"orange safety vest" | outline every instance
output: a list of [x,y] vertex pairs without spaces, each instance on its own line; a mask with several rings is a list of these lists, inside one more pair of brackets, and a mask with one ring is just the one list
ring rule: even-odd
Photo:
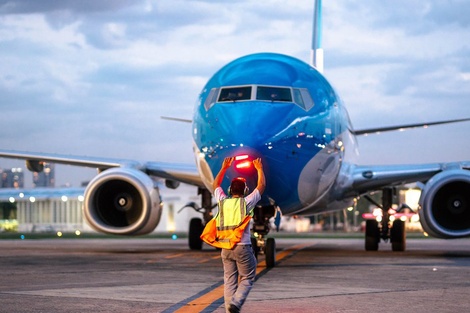
[[207,223],[200,238],[205,242],[214,247],[226,249],[233,249],[236,244],[240,242],[244,232],[252,217],[252,210],[247,216],[246,211],[246,203],[244,197],[238,198],[227,198],[219,202],[219,210],[215,217]]

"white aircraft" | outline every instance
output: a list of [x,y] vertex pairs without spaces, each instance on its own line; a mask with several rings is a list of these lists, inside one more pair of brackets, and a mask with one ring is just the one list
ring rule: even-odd
[[176,119],[192,123],[192,133],[194,144],[195,164],[175,164],[103,158],[97,158],[17,151],[0,150],[0,157],[25,159],[30,170],[40,171],[43,162],[49,162],[97,168],[99,173],[85,189],[84,215],[89,224],[99,232],[122,235],[141,235],[153,231],[159,222],[161,211],[159,190],[150,176],[164,179],[168,187],[176,188],[180,182],[200,187],[201,207],[194,207],[203,214],[203,218],[190,220],[189,243],[191,249],[202,249],[202,243],[199,237],[205,224],[211,217],[213,206],[211,196],[213,179],[225,157],[236,156],[236,166],[227,172],[226,183],[236,176],[245,175],[249,188],[253,188],[256,182],[256,174],[251,165],[252,159],[261,158],[264,165],[267,184],[265,192],[255,211],[253,230],[258,236],[254,243],[265,252],[267,267],[275,266],[275,239],[266,237],[269,231],[269,221],[279,207],[283,215],[301,215],[306,216],[345,209],[353,204],[354,198],[375,190],[383,190],[383,219],[381,223],[371,220],[366,223],[365,250],[377,250],[381,240],[391,240],[392,250],[403,251],[406,247],[404,222],[397,220],[390,224],[386,214],[392,203],[393,187],[406,183],[419,182],[425,184],[421,195],[419,212],[423,228],[429,235],[440,238],[470,237],[470,162],[378,166],[356,165],[357,154],[356,135],[470,120],[466,119],[358,130],[352,128],[346,109],[334,89],[322,74],[323,54],[320,44],[321,4],[319,0],[315,4],[315,14],[312,65],[286,55],[270,53],[251,54],[234,60],[217,71],[202,89],[191,121]]

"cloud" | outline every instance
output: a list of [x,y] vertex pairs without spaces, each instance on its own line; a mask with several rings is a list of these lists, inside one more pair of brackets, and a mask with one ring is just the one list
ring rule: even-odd
[[[102,1],[0,1],[0,80],[1,108],[0,125],[10,132],[0,137],[1,148],[166,161],[193,163],[191,129],[187,124],[160,120],[161,115],[189,118],[198,95],[205,83],[221,66],[242,55],[259,52],[276,52],[292,55],[305,61],[309,59],[312,22],[313,0],[291,1],[272,0],[262,1],[186,1],[182,0]],[[339,2],[323,0],[324,10],[323,44],[325,51],[325,73],[347,105],[354,126],[358,128],[470,116],[469,97],[470,84],[469,35],[469,5],[465,0],[447,2],[404,0],[389,2],[347,0]],[[415,152],[402,157],[389,147],[391,141],[412,145],[413,152],[426,151],[428,141],[400,133],[360,140],[364,162],[388,161],[411,162],[419,161],[424,158]],[[468,160],[468,150],[461,145],[462,133],[469,132],[469,126],[458,125],[459,132],[451,134],[454,145],[462,147],[459,151],[446,148],[425,156],[443,161],[460,157]],[[430,131],[433,142],[450,142],[446,135],[455,128],[450,127]]]
[[144,3],[144,1],[132,0],[121,0],[105,1],[83,0],[79,1],[69,0],[63,0],[59,1],[51,0],[43,0],[39,1],[31,0],[0,0],[0,14],[25,14],[48,13],[60,11],[66,11],[78,14],[86,14],[99,13],[118,10],[127,7]]

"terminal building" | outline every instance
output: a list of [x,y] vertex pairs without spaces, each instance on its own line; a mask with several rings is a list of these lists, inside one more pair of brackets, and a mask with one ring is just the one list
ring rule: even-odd
[[[84,188],[36,188],[28,190],[21,190],[9,195],[7,199],[1,199],[3,212],[0,211],[0,220],[14,220],[16,224],[15,230],[21,233],[62,232],[95,232],[88,225],[83,216],[82,209],[84,197]],[[162,195],[163,207],[160,222],[155,231],[172,233],[175,232],[186,232],[191,218],[196,217],[201,217],[201,214],[196,212],[190,208],[181,209],[189,202],[200,202],[196,187],[181,185],[178,189],[174,190],[163,187],[160,191]]]
[[0,169],[1,183],[0,187],[3,188],[24,188],[24,173],[22,168]]
[[[55,188],[55,173],[54,164],[44,164],[44,172],[32,172],[33,188],[24,189],[24,171],[20,168],[0,170],[2,178],[0,192],[0,224],[15,222],[14,229],[20,232],[28,233],[49,232],[95,232],[88,225],[84,219],[82,209],[85,188]],[[191,218],[203,216],[190,208],[179,211],[189,202],[200,202],[196,187],[181,184],[179,188],[175,190],[160,187],[160,193],[162,197],[163,205],[161,220],[155,231],[160,232],[186,232]]]
[[55,185],[55,168],[54,164],[50,163],[46,163],[45,162],[44,167],[42,172],[33,172],[33,187],[54,187]]

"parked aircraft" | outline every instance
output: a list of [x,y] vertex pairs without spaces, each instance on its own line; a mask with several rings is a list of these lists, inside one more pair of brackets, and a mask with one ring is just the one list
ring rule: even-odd
[[274,53],[260,53],[244,56],[225,65],[210,78],[199,95],[192,120],[178,119],[192,124],[195,164],[177,164],[76,156],[18,151],[0,150],[0,157],[25,159],[30,170],[40,171],[43,162],[49,162],[97,168],[99,173],[88,185],[85,192],[84,215],[89,224],[99,232],[122,235],[141,235],[153,231],[159,222],[161,211],[160,195],[151,176],[164,179],[168,187],[177,188],[180,182],[200,187],[201,205],[191,205],[203,214],[203,218],[191,220],[189,230],[189,245],[191,249],[202,249],[199,237],[205,223],[211,218],[214,205],[211,196],[213,180],[225,157],[236,156],[235,166],[227,172],[225,183],[238,176],[245,176],[250,190],[256,185],[256,174],[251,165],[252,159],[261,158],[264,165],[267,184],[265,192],[255,211],[253,231],[257,248],[265,253],[268,266],[275,266],[275,241],[265,236],[269,233],[269,220],[279,208],[284,215],[301,215],[306,216],[345,209],[353,204],[355,198],[371,191],[383,190],[383,217],[380,223],[375,220],[367,220],[365,242],[365,250],[377,250],[381,240],[390,240],[393,250],[402,251],[406,248],[404,223],[398,218],[391,224],[386,217],[392,202],[393,188],[404,183],[419,182],[424,184],[421,197],[419,214],[423,228],[429,235],[440,238],[470,237],[470,162],[399,165],[357,165],[357,135],[454,122],[458,120],[368,129],[353,129],[347,110],[337,93],[322,73],[322,52],[320,44],[321,1],[315,1],[315,26],[312,65],[286,55]]

